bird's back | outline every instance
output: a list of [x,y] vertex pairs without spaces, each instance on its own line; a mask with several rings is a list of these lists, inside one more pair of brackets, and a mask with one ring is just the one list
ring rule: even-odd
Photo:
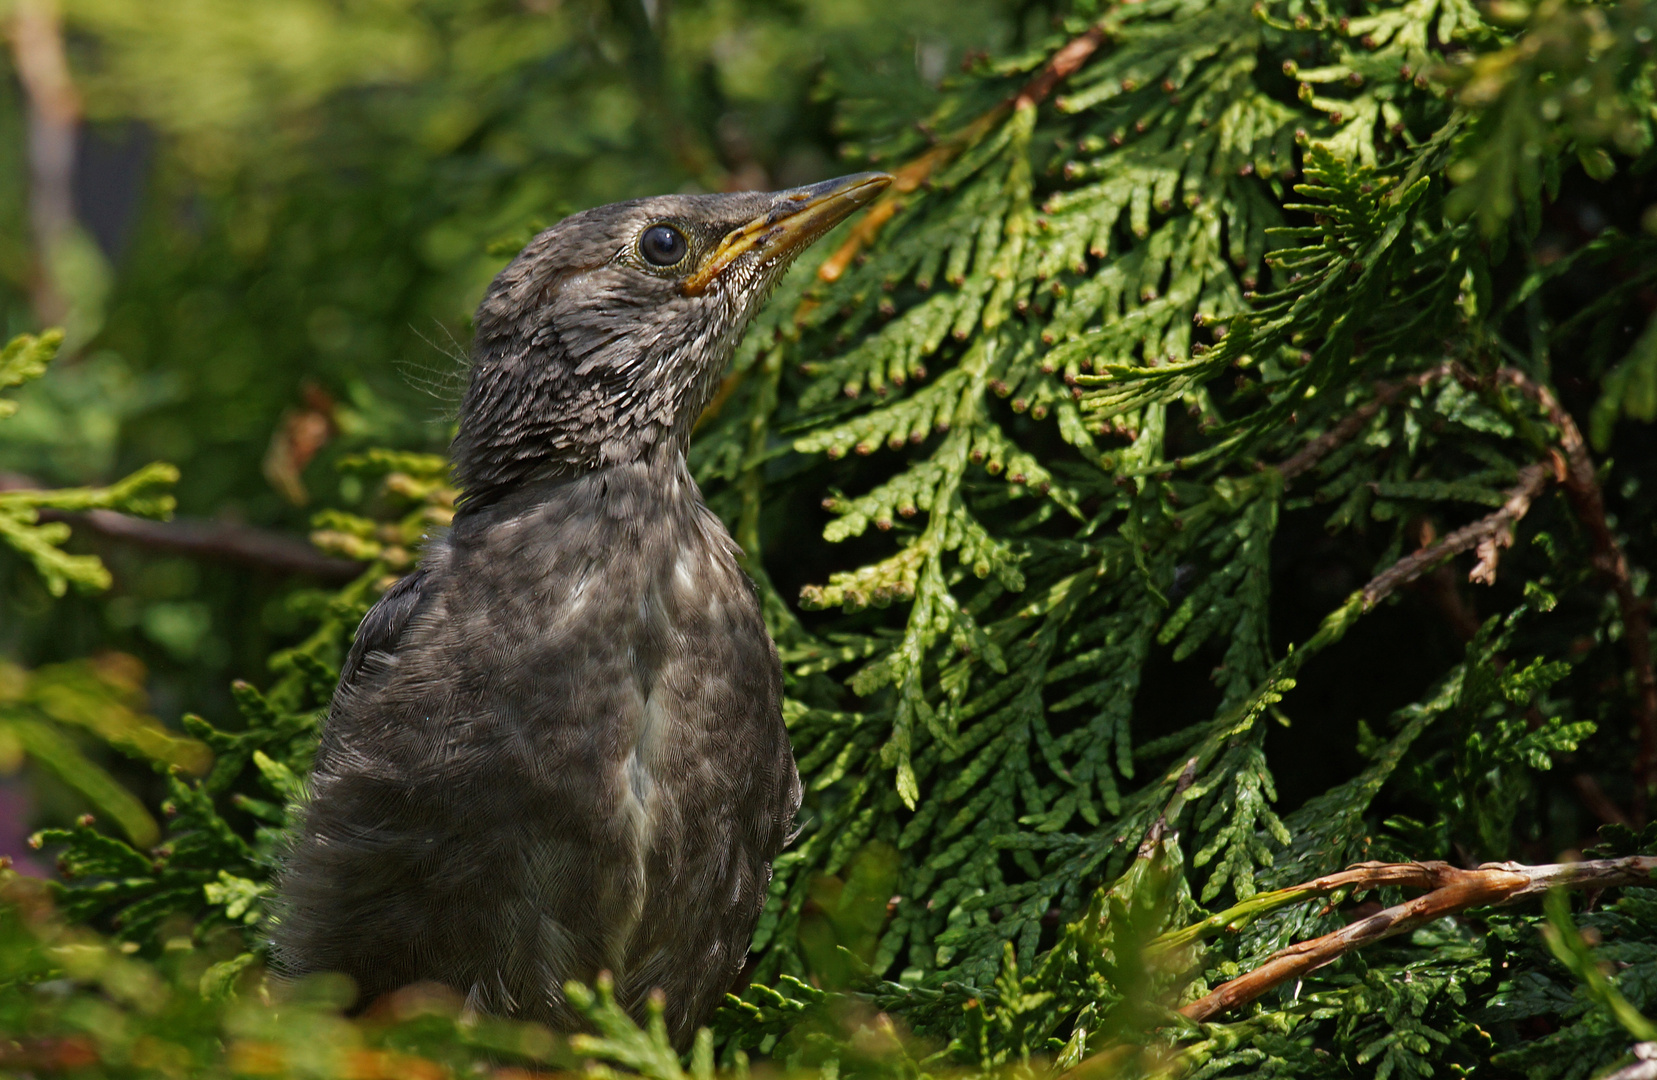
[[681,1043],[711,1014],[738,971],[801,794],[780,712],[781,672],[751,584],[738,567],[730,537],[702,503],[681,462],[668,470],[636,463],[530,485],[459,518],[451,532],[365,619],[325,725],[301,832],[284,870],[276,961],[292,973],[341,970],[356,979],[362,1000],[422,978],[449,984],[477,1010],[575,1026],[562,995],[563,982],[612,971],[623,1003],[636,1004],[654,987],[666,992],[672,1035]]

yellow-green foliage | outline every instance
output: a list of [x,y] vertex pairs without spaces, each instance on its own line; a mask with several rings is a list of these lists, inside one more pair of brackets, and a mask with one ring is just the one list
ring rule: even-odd
[[[154,463],[107,487],[50,490],[0,490],[0,539],[30,560],[53,594],[61,596],[71,583],[83,590],[102,590],[110,585],[110,574],[95,556],[68,553],[61,549],[70,534],[70,527],[62,521],[40,522],[41,510],[74,513],[96,510],[114,510],[149,517],[166,517],[176,504],[167,489],[178,480],[178,470],[164,463]],[[0,349],[0,389],[13,387],[41,376],[62,342],[62,333],[50,331],[39,336],[18,335]],[[16,403],[0,398],[0,421],[16,413]]]
[[[159,829],[149,811],[102,767],[87,756],[66,729],[78,729],[133,756],[197,774],[205,770],[209,756],[203,744],[174,735],[144,711],[142,664],[117,654],[29,671],[0,659],[0,775],[15,774],[27,760],[52,772],[107,816],[141,849],[159,839]],[[40,522],[41,510],[75,513],[101,509],[156,516],[168,514],[174,502],[165,489],[177,480],[176,469],[156,463],[109,487],[44,491],[24,489],[0,490],[0,539],[28,558],[54,595],[62,595],[71,583],[84,590],[105,589],[111,576],[96,556],[62,551],[71,527],[62,521]],[[0,350],[0,389],[14,387],[43,375],[63,336],[54,331],[37,336],[19,335]],[[0,420],[15,413],[15,402],[0,398]]]

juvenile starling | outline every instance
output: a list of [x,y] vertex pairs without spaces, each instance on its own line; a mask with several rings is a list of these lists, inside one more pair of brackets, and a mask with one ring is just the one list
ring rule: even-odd
[[447,535],[431,538],[419,567],[388,591],[360,624],[325,723],[300,827],[280,878],[274,961],[289,976],[332,970],[352,977],[362,1003],[411,982],[430,980],[452,987],[473,1011],[579,1028],[562,987],[611,971],[619,1000],[637,1014],[653,989],[664,991],[670,1035],[682,1047],[710,1017],[743,965],[776,857],[789,837],[802,794],[780,710],[781,667],[731,536],[704,503],[686,465],[686,445],[751,316],[796,254],[887,186],[889,176],[862,174],[777,193],[663,196],[582,211],[536,237],[494,281],[477,311],[473,362],[451,459],[462,496]]

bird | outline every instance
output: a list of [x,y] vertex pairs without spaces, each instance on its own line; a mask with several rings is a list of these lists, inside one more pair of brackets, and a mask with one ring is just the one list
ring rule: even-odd
[[703,500],[685,458],[693,426],[713,397],[748,323],[797,254],[888,186],[887,174],[861,173],[784,191],[652,196],[581,211],[536,236],[490,285],[476,311],[470,368],[449,457],[460,495],[448,530],[428,537],[418,566],[384,593],[361,621],[324,720],[307,787],[278,875],[270,949],[274,970],[284,979],[335,971],[353,979],[359,1008],[409,983],[437,982],[461,997],[466,1013],[525,1019],[570,1032],[585,1026],[564,987],[609,973],[617,1002],[642,1020],[655,997],[674,1045],[686,1048],[740,976],[769,887],[772,862],[791,839],[802,792],[781,708],[782,669],[737,544]]

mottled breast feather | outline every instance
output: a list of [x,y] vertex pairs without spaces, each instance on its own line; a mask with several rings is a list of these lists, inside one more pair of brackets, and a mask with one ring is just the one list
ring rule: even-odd
[[622,1002],[636,1009],[652,988],[665,991],[671,1035],[682,1045],[706,1022],[741,969],[777,856],[789,835],[801,792],[780,710],[782,673],[752,586],[721,523],[707,510],[682,463],[656,460],[527,484],[458,518],[448,536],[432,543],[420,568],[390,589],[364,620],[325,725],[301,826],[282,875],[273,956],[290,976],[331,969],[356,979],[361,1002],[413,981],[448,984],[478,1010],[578,1027],[564,1000],[563,983],[612,971]]

